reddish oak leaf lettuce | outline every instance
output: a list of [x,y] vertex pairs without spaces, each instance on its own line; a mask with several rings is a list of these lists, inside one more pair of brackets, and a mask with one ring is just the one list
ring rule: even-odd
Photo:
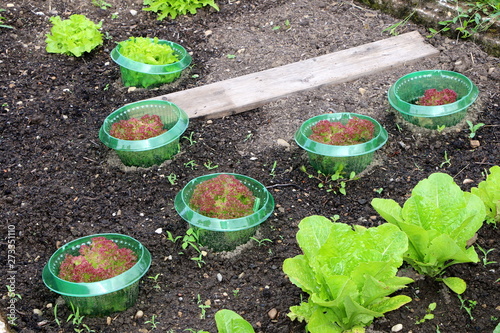
[[384,224],[375,228],[367,228],[339,223],[333,223],[323,216],[311,216],[300,221],[297,241],[304,254],[284,260],[283,270],[292,282],[310,295],[309,300],[291,308],[288,316],[292,319],[304,320],[308,323],[306,327],[307,331],[315,333],[365,332],[364,327],[370,324],[374,318],[383,316],[385,312],[394,310],[411,301],[408,296],[400,295],[392,297],[387,296],[413,282],[411,278],[395,276],[403,261],[403,255],[408,249],[407,236],[396,227],[390,224]]

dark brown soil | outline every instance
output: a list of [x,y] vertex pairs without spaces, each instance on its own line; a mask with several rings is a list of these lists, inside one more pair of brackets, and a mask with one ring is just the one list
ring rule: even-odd
[[[158,22],[154,14],[142,11],[142,0],[107,0],[114,6],[106,11],[91,5],[89,1],[40,1],[12,0],[1,5],[12,30],[0,28],[0,211],[2,224],[1,265],[2,286],[12,283],[9,271],[15,271],[14,291],[22,297],[16,304],[16,332],[74,332],[77,327],[66,321],[71,311],[59,306],[57,326],[53,310],[59,296],[44,287],[41,270],[57,246],[85,235],[107,232],[125,233],[141,241],[153,254],[153,264],[143,281],[136,306],[108,318],[84,318],[83,322],[96,332],[182,332],[187,329],[215,331],[214,314],[223,307],[238,312],[259,332],[304,332],[304,325],[287,318],[288,309],[307,296],[289,282],[282,271],[283,261],[300,253],[295,238],[299,221],[308,215],[340,216],[340,222],[373,226],[384,222],[369,205],[373,197],[392,198],[402,204],[418,182],[436,171],[451,174],[464,191],[484,180],[484,171],[500,163],[500,91],[500,59],[488,55],[472,42],[437,37],[428,41],[441,51],[439,56],[348,83],[295,95],[260,108],[222,119],[192,119],[178,155],[171,161],[148,169],[126,168],[117,163],[113,152],[98,140],[98,131],[107,114],[127,103],[246,74],[391,37],[382,30],[398,20],[353,2],[312,0],[296,2],[277,0],[226,1],[219,3],[220,11],[205,9],[196,14]],[[274,213],[258,230],[258,238],[273,240],[259,246],[255,241],[227,256],[209,252],[201,269],[192,259],[194,250],[182,251],[181,244],[166,240],[166,231],[183,236],[188,226],[174,211],[173,198],[190,179],[212,172],[233,172],[251,176],[270,188],[277,204]],[[469,316],[455,295],[430,278],[420,279],[401,292],[414,298],[411,303],[376,320],[369,330],[389,333],[396,324],[403,324],[402,332],[492,332],[500,317],[498,286],[500,254],[499,230],[486,224],[479,231],[476,245],[491,251],[486,259],[495,263],[462,264],[450,267],[447,274],[465,279],[469,287],[462,297],[477,303]],[[301,122],[316,114],[347,111],[366,114],[378,120],[390,133],[389,142],[377,154],[374,163],[355,181],[347,183],[347,195],[335,195],[317,187],[319,183],[298,169],[308,161],[292,137]],[[421,69],[445,69],[464,73],[480,87],[480,97],[465,119],[487,124],[476,132],[480,147],[472,148],[466,120],[440,133],[419,129],[404,122],[388,106],[386,91],[400,76]],[[131,90],[121,85],[119,69],[108,56],[115,43],[131,36],[155,36],[182,44],[193,54],[193,67],[176,84],[153,90]],[[104,20],[103,29],[109,37],[102,47],[80,58],[46,53],[44,39],[50,28],[50,15],[68,16],[75,13],[84,14],[94,21]],[[15,266],[7,266],[7,231],[15,229]],[[417,326],[415,322],[423,317],[430,302],[436,302],[435,318]],[[425,36],[425,28],[408,24],[399,32],[417,30]],[[3,286],[1,308],[6,313],[9,299]],[[203,320],[199,300],[210,303]],[[203,164],[219,166],[210,171]],[[176,175],[175,185],[167,179]],[[133,318],[139,310],[145,315]],[[156,328],[150,323],[155,315]],[[198,166],[189,168],[190,160]],[[445,152],[451,163],[445,163]],[[157,284],[150,277],[158,276]]]

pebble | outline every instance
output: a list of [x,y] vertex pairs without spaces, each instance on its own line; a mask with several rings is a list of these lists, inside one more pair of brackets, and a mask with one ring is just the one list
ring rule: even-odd
[[134,91],[138,88],[134,87],[129,87],[127,91],[128,93],[129,91],[129,93]]
[[403,329],[403,325],[401,324],[397,324],[395,325],[391,328],[391,332],[398,332],[402,330]]
[[108,316],[106,319],[106,322],[108,326],[111,325],[112,321],[112,318]]
[[366,92],[366,89],[362,88],[359,88],[359,92],[363,97]]
[[268,311],[268,315],[271,320],[273,320],[277,317],[278,311],[274,308]]
[[33,309],[33,313],[36,315],[41,316],[43,314],[41,310],[39,309]]
[[467,184],[475,182],[471,179],[467,179],[469,178],[463,180],[463,184]]
[[209,37],[208,36],[212,35],[213,31],[212,33],[212,30],[207,30],[204,32],[205,36]]
[[159,228],[155,230],[155,233],[160,234],[162,233],[162,228]]
[[286,140],[282,139],[277,139],[277,141],[276,141],[279,146],[286,147],[286,148],[290,147],[290,145]]
[[135,315],[134,317],[135,319],[139,319],[143,317],[144,315],[143,311],[142,310],[138,310]]
[[479,140],[470,140],[470,145],[472,148],[476,148],[480,146],[480,144]]
[[218,282],[222,282],[223,278],[221,274],[219,273],[217,273],[217,278]]
[[136,16],[137,14],[137,10],[132,9],[131,8],[130,13],[132,16]]

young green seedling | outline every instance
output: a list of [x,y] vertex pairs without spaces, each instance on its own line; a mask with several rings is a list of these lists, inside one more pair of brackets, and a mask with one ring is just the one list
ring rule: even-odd
[[495,261],[488,261],[487,256],[489,253],[495,250],[496,249],[492,248],[488,250],[483,249],[481,246],[477,245],[477,248],[481,251],[483,255],[482,262],[484,266],[491,264],[498,263]]
[[476,133],[477,130],[486,125],[483,123],[479,123],[474,125],[471,121],[468,120],[466,121],[469,127],[470,132],[469,137],[471,139],[475,137]]
[[429,304],[427,309],[426,314],[423,318],[417,321],[416,322],[417,325],[423,323],[428,320],[434,319],[434,314],[431,313],[436,309],[436,303],[434,302]]

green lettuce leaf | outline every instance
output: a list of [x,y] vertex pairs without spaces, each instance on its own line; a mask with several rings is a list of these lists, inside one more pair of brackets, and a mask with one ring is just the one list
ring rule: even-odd
[[157,13],[158,17],[157,18],[158,20],[162,20],[165,18],[169,17],[174,20],[178,15],[185,15],[189,12],[191,14],[196,14],[198,8],[201,8],[208,5],[212,7],[218,12],[219,8],[214,0],[144,0],[143,4],[150,7],[143,8],[144,11],[151,11]]
[[414,280],[409,278],[396,276],[397,271],[403,262],[403,254],[408,250],[408,240],[405,234],[392,224],[386,224],[370,229],[359,226],[352,227],[341,223],[333,223],[323,216],[312,216],[301,220],[296,238],[304,254],[284,260],[283,270],[294,284],[310,295],[308,302],[303,302],[298,306],[292,306],[288,315],[292,320],[307,321],[307,331],[316,333],[353,332],[363,332],[365,326],[369,325],[375,317],[382,317],[385,312],[393,310],[411,301],[407,296],[386,297]]
[[372,206],[386,221],[399,227],[408,236],[409,246],[404,259],[420,273],[433,277],[441,275],[448,266],[460,263],[478,262],[477,254],[472,246],[467,249],[467,241],[472,238],[481,226],[485,217],[485,210],[484,205],[479,197],[470,193],[462,191],[450,175],[440,173],[435,173],[418,183],[413,190],[411,196],[404,204],[402,209],[394,200],[376,198],[372,200]]
[[487,222],[495,224],[500,221],[500,166],[494,166],[490,169],[486,180],[480,183],[476,189],[475,187],[471,189],[471,193],[476,195],[481,198],[486,208],[486,212]]
[[239,315],[233,311],[224,309],[218,311],[215,315],[215,319],[217,328],[219,333],[253,333],[255,332],[251,324],[245,320]]

